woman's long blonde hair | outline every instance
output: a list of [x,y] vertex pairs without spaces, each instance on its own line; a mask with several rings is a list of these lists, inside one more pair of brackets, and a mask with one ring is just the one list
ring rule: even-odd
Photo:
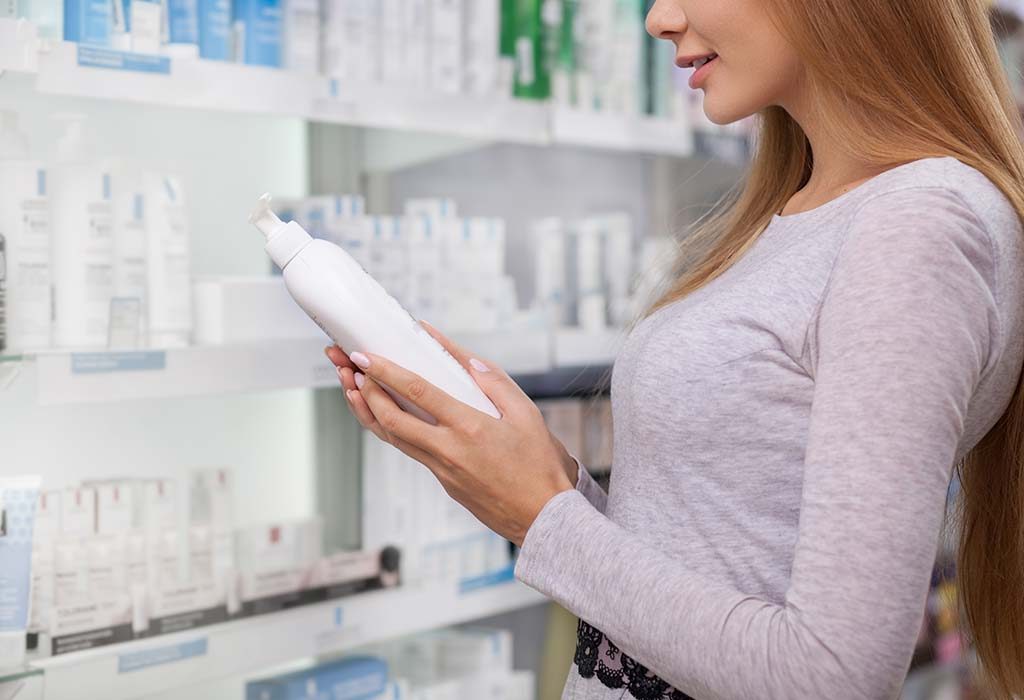
[[[951,156],[981,172],[1000,188],[1024,220],[1024,151],[1020,139],[1020,114],[999,60],[985,0],[768,0],[777,24],[801,55],[818,110],[862,162],[880,169],[927,157]],[[990,689],[1002,696],[1024,693],[1024,394],[1019,381],[1006,413],[960,465],[962,488],[958,507],[960,531],[958,578],[966,620]],[[679,276],[648,313],[683,297],[721,275],[750,247],[770,220],[809,179],[813,163],[810,145],[800,126],[782,108],[770,107],[761,114],[755,154],[747,178],[728,206],[701,224],[684,244]]]

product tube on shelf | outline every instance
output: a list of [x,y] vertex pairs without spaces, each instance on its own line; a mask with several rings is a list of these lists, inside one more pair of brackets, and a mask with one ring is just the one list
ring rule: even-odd
[[24,662],[26,635],[29,623],[32,577],[32,542],[35,511],[39,495],[41,480],[37,477],[0,477],[0,669],[20,665]]
[[233,0],[232,9],[234,32],[235,60],[246,64],[280,68],[282,64],[282,54],[283,22],[281,0]]
[[0,253],[0,354],[48,348],[51,344],[52,279],[51,274],[50,211],[47,196],[47,173],[41,163],[28,160],[27,139],[16,129],[16,116],[4,111],[0,128],[0,245],[3,249]]
[[125,0],[124,5],[125,9],[126,29],[129,35],[131,50],[138,53],[145,53],[154,54],[159,52],[163,43],[164,6],[160,0]]
[[54,584],[55,548],[60,529],[61,491],[41,491],[37,505],[33,537],[32,562],[32,574],[33,578],[31,612],[29,624],[29,646],[34,649],[38,644],[38,635],[47,633],[49,628],[50,611],[54,603]]
[[500,0],[474,0],[463,5],[464,67],[464,87],[467,94],[490,95],[495,93],[498,88],[498,78],[500,54],[501,12]]
[[49,184],[52,234],[52,277],[54,281],[54,343],[61,347],[105,347],[108,340],[110,305],[114,287],[113,267],[114,259],[112,228],[112,184],[109,172],[86,159],[82,119],[72,118],[67,125],[67,131],[58,146],[57,163],[53,169]]
[[147,243],[146,242],[148,288],[147,299],[148,336],[150,347],[181,347],[190,343],[192,327],[191,274],[189,230],[183,191],[178,180],[170,176],[148,173],[144,176],[145,192]]
[[320,67],[320,0],[283,0],[284,53],[283,66],[292,71],[316,75]]
[[113,197],[114,299],[112,309],[110,341],[113,348],[134,349],[145,345],[147,340],[147,232],[145,214],[145,201],[141,183],[141,174],[128,165],[113,170]]

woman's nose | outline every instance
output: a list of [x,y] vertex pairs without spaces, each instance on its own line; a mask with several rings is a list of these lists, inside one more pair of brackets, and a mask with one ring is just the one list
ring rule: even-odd
[[686,31],[688,27],[686,16],[679,0],[656,0],[649,10],[646,19],[646,30],[653,38],[668,40],[675,40],[681,37]]

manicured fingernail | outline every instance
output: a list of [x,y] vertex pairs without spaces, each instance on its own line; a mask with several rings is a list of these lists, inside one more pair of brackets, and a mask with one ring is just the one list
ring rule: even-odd
[[472,368],[480,372],[489,372],[490,370],[488,366],[484,363],[476,358],[471,358],[469,362]]
[[354,378],[355,384],[360,390],[363,386],[365,381],[365,376],[361,373],[355,373]]
[[336,372],[339,378],[339,379],[343,379],[342,371],[342,367],[336,367]]
[[420,323],[429,327],[433,328],[433,325],[429,322],[424,319],[419,319]]
[[346,390],[345,393],[347,399],[351,402],[353,401],[353,390]]
[[326,346],[324,349],[324,353],[329,359],[330,357],[330,353],[329,351],[331,350],[332,346]]
[[370,365],[370,360],[367,356],[360,352],[353,352],[350,356],[350,358],[354,364],[364,369],[368,368]]

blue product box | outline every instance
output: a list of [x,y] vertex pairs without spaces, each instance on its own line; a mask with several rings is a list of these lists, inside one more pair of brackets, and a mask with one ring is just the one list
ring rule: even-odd
[[350,657],[334,662],[320,665],[309,669],[271,678],[246,683],[246,700],[368,700],[378,697],[388,689],[388,667],[384,660],[372,657]]
[[96,46],[110,47],[113,21],[111,0],[64,0],[64,40]]
[[205,59],[228,61],[232,60],[231,23],[231,5],[230,0],[198,0],[198,35],[200,56]]
[[236,39],[239,52],[236,58],[247,64],[280,68],[282,64],[283,25],[282,0],[233,0],[233,15],[237,33]]
[[199,37],[198,0],[167,0],[168,42],[178,44],[199,44]]

